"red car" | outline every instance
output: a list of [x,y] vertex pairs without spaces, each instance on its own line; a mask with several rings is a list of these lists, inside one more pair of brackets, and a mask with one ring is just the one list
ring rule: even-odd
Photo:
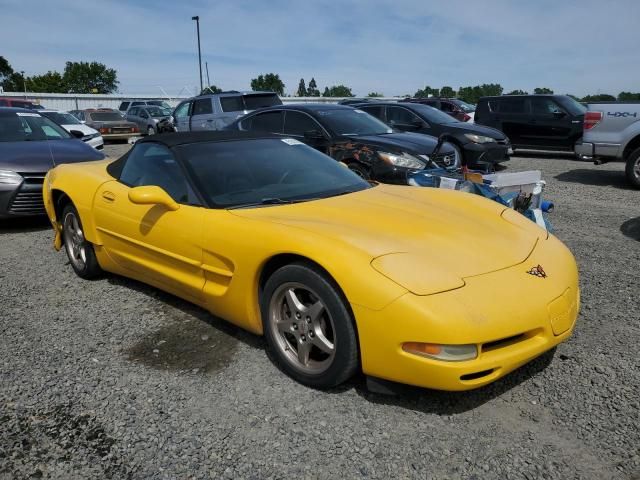
[[433,107],[446,113],[460,121],[465,122],[472,120],[475,112],[475,106],[467,103],[459,99],[451,98],[427,97],[429,98],[407,98],[401,101],[405,102],[418,103],[427,105]]
[[30,109],[35,110],[44,108],[40,105],[32,102],[28,100],[14,97],[0,97],[0,107],[14,107]]

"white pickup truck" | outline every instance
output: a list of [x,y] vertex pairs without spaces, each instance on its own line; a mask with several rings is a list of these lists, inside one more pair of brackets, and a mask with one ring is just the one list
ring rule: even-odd
[[619,160],[626,162],[626,176],[631,185],[640,189],[640,102],[622,102],[598,103],[588,103],[588,110],[585,114],[582,141],[577,143],[575,147],[576,154],[583,158],[592,158],[596,164]]

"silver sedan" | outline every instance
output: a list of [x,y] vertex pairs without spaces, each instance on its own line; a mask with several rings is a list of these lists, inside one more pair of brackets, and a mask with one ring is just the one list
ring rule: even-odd
[[158,122],[169,117],[172,113],[170,109],[165,107],[150,105],[143,106],[135,106],[128,109],[126,115],[126,119],[129,121],[137,124],[140,131],[144,134],[152,135],[158,132],[157,126]]

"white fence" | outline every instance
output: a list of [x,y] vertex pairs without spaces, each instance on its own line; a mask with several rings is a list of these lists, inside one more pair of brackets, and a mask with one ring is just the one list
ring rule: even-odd
[[[154,95],[131,95],[109,94],[68,94],[17,92],[3,92],[0,96],[11,97],[26,99],[52,109],[65,110],[73,110],[91,108],[113,108],[118,109],[122,101],[131,99],[140,100],[161,99],[174,106],[182,100],[191,97],[187,96],[170,97]],[[346,98],[328,97],[281,97],[282,103],[336,103]],[[398,100],[398,98],[386,97],[378,100]]]

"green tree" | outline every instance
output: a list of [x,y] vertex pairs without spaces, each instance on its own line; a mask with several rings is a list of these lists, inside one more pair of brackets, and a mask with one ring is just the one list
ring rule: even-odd
[[70,93],[95,93],[106,94],[116,92],[118,83],[116,70],[98,62],[66,62],[64,73],[62,79]]
[[350,88],[343,85],[337,85],[330,87],[326,87],[322,97],[352,97],[354,96]]
[[305,83],[304,78],[301,78],[299,84],[298,89],[296,93],[296,96],[300,97],[304,97],[308,96],[308,92]]
[[468,103],[476,104],[481,97],[488,96],[497,96],[502,95],[503,89],[500,84],[484,84],[476,86],[460,87],[457,97]]
[[215,85],[210,85],[208,86],[203,88],[203,89],[200,93],[200,95],[214,94],[223,92],[221,91],[223,90]]
[[384,97],[384,94],[379,92],[371,92],[367,94],[367,97],[375,98],[376,97]]
[[417,98],[425,98],[431,96],[439,96],[440,91],[439,90],[439,89],[428,87],[430,86],[426,86],[422,89],[420,89],[415,92],[414,97]]
[[26,78],[26,89],[31,92],[50,93],[67,93],[68,89],[63,77],[59,72],[53,71],[48,71],[47,73]]
[[320,96],[320,92],[317,86],[315,79],[312,77],[311,81],[309,83],[307,90],[307,96],[314,97],[318,97]]
[[280,78],[278,74],[268,73],[264,75],[259,75],[258,77],[251,80],[251,87],[253,91],[270,91],[276,93],[280,95],[284,95],[284,91],[285,85]]
[[512,91],[505,94],[506,95],[528,95],[528,92],[523,90],[517,89],[516,90],[512,90]]
[[455,96],[455,92],[453,88],[449,86],[443,86],[440,90],[440,96],[448,98],[454,97]]
[[583,102],[587,102],[608,101],[616,101],[616,97],[612,95],[608,94],[597,94],[595,95],[588,95],[584,97],[579,101]]
[[620,92],[618,95],[617,99],[620,101],[639,101],[640,99],[640,93],[624,92]]
[[534,94],[553,94],[554,92],[553,90],[546,87],[536,87],[534,90]]
[[14,71],[9,62],[2,56],[0,56],[0,84],[3,84],[4,82]]

